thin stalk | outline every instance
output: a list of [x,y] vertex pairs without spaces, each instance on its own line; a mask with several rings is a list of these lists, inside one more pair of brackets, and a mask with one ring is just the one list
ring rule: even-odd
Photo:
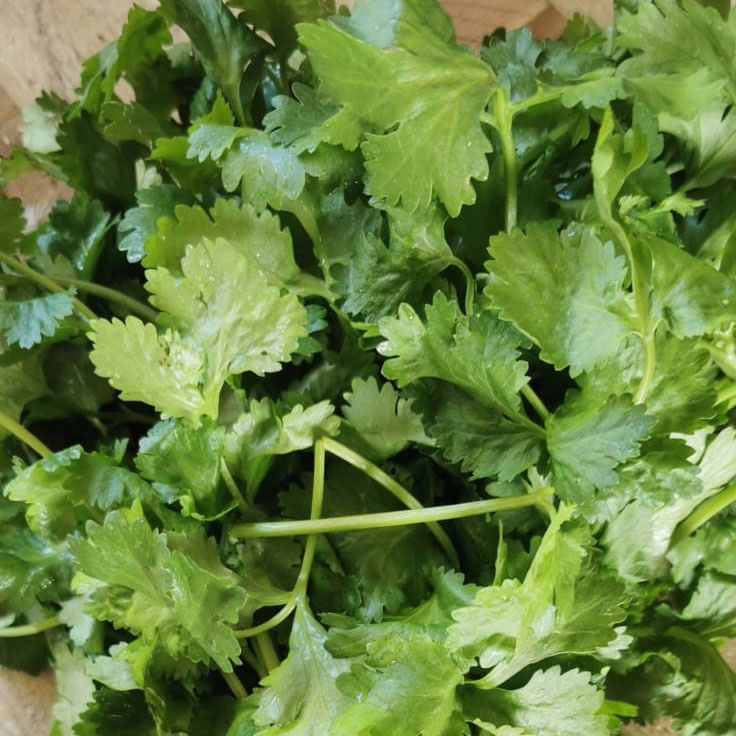
[[457,257],[453,257],[449,263],[454,266],[463,274],[466,282],[466,288],[464,305],[466,315],[469,316],[473,314],[474,308],[474,303],[476,287],[474,277],[467,264]]
[[249,508],[245,498],[240,491],[231,474],[223,456],[220,462],[220,468],[222,476],[226,486],[231,494],[238,504],[240,510],[245,512]]
[[[293,590],[286,604],[272,617],[259,625],[246,629],[234,631],[234,635],[239,638],[246,638],[255,637],[275,627],[285,620],[295,609],[298,601],[306,595],[308,582],[315,554],[317,541],[317,534],[312,534],[307,540],[299,574]],[[325,451],[324,442],[321,438],[315,443],[314,452],[314,462],[313,489],[310,516],[310,520],[317,521],[321,515],[324,495],[325,465]]]
[[457,519],[537,505],[541,499],[549,495],[549,489],[542,489],[531,494],[412,510],[354,515],[312,520],[248,523],[234,525],[231,530],[232,537],[240,538],[264,538],[377,529]]
[[0,638],[16,638],[34,635],[61,625],[61,622],[57,616],[53,616],[48,618],[29,624],[4,628],[0,630]]
[[513,110],[509,103],[505,90],[500,87],[496,90],[495,101],[495,125],[500,139],[505,172],[506,193],[505,202],[505,226],[506,232],[512,231],[517,224],[518,202],[518,171],[512,126],[513,118]]
[[[52,279],[36,271],[23,262],[4,253],[0,253],[0,261],[52,293],[66,293],[64,289]],[[73,297],[73,304],[76,311],[88,321],[94,320],[98,317],[84,303]]]
[[718,390],[717,395],[717,403],[719,404],[724,403],[730,401],[736,397],[736,383],[729,381],[729,384],[722,388]]
[[138,315],[151,322],[155,322],[158,316],[158,312],[142,302],[120,291],[91,282],[76,279],[56,277],[52,280],[59,284],[66,285],[75,287],[78,291],[88,293],[103,299],[112,303],[116,303],[127,308],[130,312]]
[[639,404],[644,402],[649,392],[654,375],[656,363],[656,352],[654,331],[650,323],[649,308],[647,296],[647,287],[639,270],[637,262],[634,256],[632,245],[624,228],[613,216],[603,217],[604,221],[611,229],[625,252],[629,265],[633,295],[639,320],[639,334],[645,353],[645,361],[643,374],[638,388],[634,398],[634,403]]
[[221,671],[224,679],[230,688],[233,694],[237,700],[245,700],[248,696],[247,691],[237,676],[234,672],[227,672]]
[[541,399],[531,387],[529,384],[522,387],[521,392],[540,418],[545,422],[551,414],[544,404]]
[[[360,470],[389,491],[392,495],[409,509],[418,510],[425,508],[415,496],[389,475],[376,465],[344,445],[330,438],[322,438],[325,449],[346,462]],[[460,568],[459,557],[449,537],[437,522],[429,522],[427,526],[447,555],[455,570]]]
[[0,410],[0,426],[8,431],[31,448],[42,457],[46,457],[54,453],[39,439],[22,425]]
[[684,520],[677,527],[670,540],[670,550],[708,521],[730,505],[736,502],[736,484],[732,484],[726,488],[703,502]]
[[280,665],[280,660],[270,635],[267,631],[257,635],[254,640],[254,646],[259,657],[265,666],[268,673]]
[[257,658],[247,642],[241,647],[241,653],[244,659],[257,673],[259,680],[262,680],[268,674],[262,662]]

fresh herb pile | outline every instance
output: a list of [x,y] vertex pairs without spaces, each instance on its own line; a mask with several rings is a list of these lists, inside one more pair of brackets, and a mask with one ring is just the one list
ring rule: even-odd
[[[74,199],[56,202],[47,222],[29,233],[19,200],[0,197],[1,331],[0,663],[37,672],[51,662],[58,681],[55,735],[198,734],[209,736],[600,736],[617,732],[625,720],[672,716],[685,736],[736,735],[736,679],[718,650],[736,631],[736,339],[736,12],[693,0],[621,3],[615,29],[602,30],[576,16],[560,41],[536,41],[527,30],[492,33],[478,52],[457,44],[449,17],[433,0],[368,0],[350,13],[321,0],[163,0],[156,12],[133,7],[119,39],[86,62],[76,102],[45,94],[25,114],[24,145],[0,164],[4,182],[37,168],[71,185]],[[189,42],[172,43],[171,26],[183,28]]]

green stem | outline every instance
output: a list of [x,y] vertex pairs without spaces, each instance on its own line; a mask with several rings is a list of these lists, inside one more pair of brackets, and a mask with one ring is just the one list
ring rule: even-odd
[[266,630],[257,635],[254,640],[254,645],[258,655],[265,666],[268,673],[280,665],[280,660],[276,651],[270,635]]
[[238,504],[241,511],[246,512],[249,508],[245,498],[240,491],[231,474],[223,456],[220,461],[220,468],[222,476],[226,486],[231,494]]
[[[322,438],[325,449],[346,462],[360,470],[385,488],[398,500],[409,509],[421,511],[424,507],[415,496],[389,475],[376,465],[344,445],[330,438]],[[455,569],[460,569],[459,557],[449,537],[437,522],[429,522],[427,526],[447,555],[451,563]]]
[[[288,600],[281,610],[268,620],[256,626],[241,630],[234,631],[234,635],[239,638],[255,637],[277,626],[291,614],[296,606],[298,601],[305,597],[309,578],[316,550],[317,534],[311,534],[307,540],[299,574],[293,590]],[[325,453],[324,440],[320,439],[315,443],[314,452],[314,467],[312,500],[310,514],[310,519],[316,521],[321,517],[324,494],[325,466]]]
[[465,302],[464,302],[466,316],[472,316],[474,309],[474,303],[476,287],[474,276],[466,263],[457,257],[453,257],[449,263],[456,267],[464,276],[466,283]]
[[633,295],[639,320],[639,334],[645,353],[645,361],[643,374],[638,388],[634,398],[634,403],[639,404],[644,402],[649,392],[654,375],[656,363],[656,352],[654,330],[651,324],[647,294],[648,289],[634,256],[632,245],[624,228],[612,215],[608,216],[602,215],[604,222],[613,232],[625,252],[629,265]]
[[505,172],[506,191],[505,206],[505,226],[506,232],[512,231],[517,224],[518,202],[518,173],[515,147],[514,143],[512,126],[513,118],[513,110],[508,101],[507,94],[500,86],[496,91],[495,100],[495,124],[500,140]]
[[248,696],[247,692],[237,676],[234,672],[222,672],[223,677],[237,700],[246,700]]
[[671,549],[724,509],[736,502],[736,483],[726,488],[703,502],[684,520],[677,527],[671,538],[669,548]]
[[725,387],[719,389],[717,393],[717,403],[719,404],[731,401],[732,399],[736,398],[736,385],[733,381],[729,381]]
[[0,426],[7,430],[17,438],[33,449],[36,453],[42,457],[46,457],[54,453],[39,439],[22,425],[0,410]]
[[241,647],[241,653],[243,658],[257,673],[259,680],[263,679],[268,674],[262,662],[257,658],[247,642]]
[[[52,293],[66,293],[66,291],[52,279],[36,271],[21,261],[6,254],[0,252],[0,261]],[[80,300],[73,298],[74,309],[88,321],[97,319],[96,315]]]
[[131,312],[154,323],[158,317],[158,312],[140,301],[120,291],[91,282],[75,279],[57,277],[53,279],[56,283],[75,287],[79,291],[91,294],[110,302],[115,303],[127,308]]
[[24,625],[9,627],[0,630],[0,638],[16,638],[34,635],[61,625],[61,622],[57,616],[53,616],[33,623]]
[[528,383],[527,385],[523,386],[521,390],[522,395],[524,396],[540,418],[545,421],[550,417],[550,413],[540,398]]
[[312,520],[247,523],[234,525],[230,533],[237,538],[264,538],[377,529],[457,519],[537,505],[541,499],[549,495],[549,489],[542,489],[534,493],[487,500],[412,510],[355,515]]

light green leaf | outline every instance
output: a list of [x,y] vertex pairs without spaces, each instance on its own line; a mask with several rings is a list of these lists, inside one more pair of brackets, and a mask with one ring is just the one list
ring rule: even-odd
[[462,697],[467,718],[478,717],[483,723],[484,729],[495,736],[523,736],[543,733],[547,736],[606,736],[610,733],[607,716],[600,712],[603,705],[604,695],[590,682],[591,674],[574,669],[563,673],[558,665],[547,670],[537,670],[523,687],[514,690],[496,689],[489,691],[470,690]]
[[17,198],[10,198],[0,193],[0,252],[13,254],[20,247],[21,243],[21,237],[26,225],[21,200]]
[[231,472],[246,481],[246,494],[251,501],[260,484],[273,463],[276,456],[310,448],[319,437],[336,435],[339,429],[339,419],[333,415],[335,409],[329,401],[323,401],[305,408],[298,404],[286,413],[269,399],[265,398],[259,401],[251,400],[248,412],[241,414],[225,437],[224,456]]
[[256,724],[264,728],[258,732],[260,736],[324,736],[329,733],[333,719],[347,706],[347,699],[338,691],[337,678],[349,669],[349,662],[333,658],[325,648],[326,633],[309,611],[304,603],[297,606],[289,642],[289,655],[280,666],[260,682],[264,689],[256,694],[258,706],[253,718]]
[[100,452],[86,453],[78,444],[42,459],[30,466],[21,470],[5,487],[5,495],[10,499],[28,504],[26,515],[30,528],[45,537],[61,539],[76,529],[79,524],[104,512],[141,497],[149,486],[137,475],[119,464],[120,458]]
[[428,636],[416,633],[408,636],[388,635],[368,645],[368,655],[365,661],[353,665],[352,673],[340,676],[338,683],[341,691],[358,702],[337,717],[331,732],[337,736],[440,736],[458,736],[469,733],[457,694],[457,687],[463,683],[463,674],[441,641],[434,641]]
[[82,714],[93,700],[95,689],[93,682],[86,673],[85,668],[86,658],[84,652],[81,648],[74,647],[70,649],[65,642],[58,642],[53,648],[53,666],[56,684],[57,698],[53,707],[54,725],[52,733],[62,736],[75,736],[76,732],[75,726],[79,721]]
[[201,348],[195,344],[187,343],[170,330],[159,335],[154,325],[130,316],[123,322],[115,318],[111,321],[96,320],[91,326],[90,338],[95,347],[89,356],[98,375],[108,379],[113,387],[119,390],[121,399],[148,403],[153,406],[165,417],[197,417],[207,412],[199,386],[203,376],[205,359]]
[[612,243],[601,243],[591,230],[577,225],[559,236],[550,225],[530,224],[525,233],[520,230],[492,237],[489,252],[493,259],[485,264],[493,278],[484,290],[494,307],[499,309],[502,318],[510,321],[541,348],[541,357],[559,369],[569,366],[573,376],[590,369],[618,350],[623,340],[632,330],[632,321],[624,287],[626,268],[624,258],[616,256]]
[[[395,6],[392,31],[384,41],[390,47],[380,48],[373,44],[376,39],[362,40],[336,24],[324,21],[299,26],[300,41],[305,47],[323,91],[338,103],[343,105],[377,133],[368,135],[362,147],[366,160],[369,190],[374,197],[393,206],[401,201],[408,210],[428,207],[434,195],[444,203],[451,215],[456,216],[463,205],[476,201],[471,179],[484,179],[489,175],[485,156],[492,148],[479,123],[479,117],[491,97],[493,76],[490,68],[457,46],[447,16],[435,6],[431,8],[432,23],[413,25],[417,12],[411,3],[403,2]],[[375,2],[362,11],[367,14],[381,3]]]
[[292,240],[289,230],[282,227],[279,218],[267,210],[259,214],[248,204],[239,204],[234,200],[219,197],[208,212],[198,206],[176,206],[175,217],[160,222],[157,234],[146,241],[147,254],[143,262],[147,267],[164,266],[170,270],[179,270],[181,261],[189,245],[197,244],[205,239],[213,241],[220,237],[226,239],[239,254],[251,261],[264,275],[272,285],[302,293],[317,293],[325,288],[318,279],[300,270],[295,261]]
[[195,662],[214,663],[226,672],[232,671],[232,663],[239,663],[240,644],[231,631],[246,600],[245,590],[233,584],[232,574],[219,562],[204,566],[186,553],[186,549],[172,551],[168,548],[166,535],[152,530],[144,518],[127,522],[119,512],[112,512],[101,526],[90,522],[87,526],[87,538],[72,541],[72,551],[81,573],[95,580],[88,611],[98,619],[109,620],[117,627],[125,627],[140,635],[149,643],[159,641],[173,657],[185,657]]
[[568,522],[573,510],[563,506],[552,519],[523,583],[508,579],[502,584],[481,588],[476,595],[473,605],[456,609],[452,614],[456,622],[449,630],[448,647],[467,660],[478,656],[481,666],[491,669],[490,673],[474,684],[484,689],[496,687],[528,665],[564,653],[592,653],[616,637],[614,626],[625,618],[623,587],[594,565],[591,548],[592,536],[588,527],[582,522]]
[[420,417],[413,412],[411,400],[401,399],[399,394],[390,383],[383,383],[380,388],[375,378],[371,377],[366,379],[353,379],[350,391],[342,394],[348,403],[342,407],[343,414],[359,437],[369,450],[372,457],[381,462],[399,453],[412,442],[423,444],[432,444],[432,440],[425,434]]
[[237,139],[237,145],[228,152],[222,162],[222,178],[225,189],[230,192],[238,188],[243,180],[242,194],[258,211],[262,211],[267,205],[279,209],[286,200],[293,200],[299,196],[305,186],[305,169],[295,150],[275,145],[266,133],[259,130],[252,129],[242,132]]

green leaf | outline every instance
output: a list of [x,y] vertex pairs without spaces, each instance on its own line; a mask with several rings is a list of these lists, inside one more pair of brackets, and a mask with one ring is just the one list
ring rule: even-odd
[[59,559],[53,547],[29,529],[8,526],[0,532],[0,610],[4,614],[10,612],[21,614],[33,607],[39,601],[53,600],[64,591],[67,578],[66,562]]
[[674,626],[659,638],[641,666],[625,674],[623,682],[617,677],[612,694],[620,693],[640,707],[640,717],[650,720],[670,715],[674,720],[673,725],[685,736],[731,736],[736,716],[736,677],[714,646],[704,638],[684,627]]
[[380,388],[375,378],[371,377],[366,379],[355,378],[351,385],[351,391],[343,394],[347,404],[343,406],[342,412],[353,430],[358,434],[360,442],[365,445],[372,457],[380,462],[396,455],[411,443],[428,444],[433,443],[425,433],[419,416],[412,411],[412,401],[402,398],[390,383],[383,383]]
[[616,256],[612,243],[601,243],[591,230],[576,226],[558,236],[552,226],[531,224],[525,233],[520,230],[492,237],[489,252],[493,259],[485,264],[492,278],[484,291],[503,318],[510,321],[541,348],[541,357],[560,370],[568,366],[573,376],[589,370],[619,349],[623,340],[634,329],[624,287],[626,268],[624,258]]
[[[28,402],[45,395],[48,391],[42,370],[42,365],[38,355],[31,354],[22,360],[8,365],[0,365],[0,409],[15,420],[19,419],[24,408]],[[8,432],[5,428],[0,428],[0,438],[7,436]]]
[[687,605],[682,612],[681,617],[691,625],[695,625],[699,633],[712,640],[731,639],[736,636],[736,585],[733,578],[708,573],[700,578],[698,585]]
[[140,441],[138,454],[135,459],[136,466],[143,477],[149,480],[165,501],[178,500],[182,505],[183,513],[208,516],[218,515],[226,506],[225,502],[232,500],[217,492],[220,478],[220,466],[224,445],[225,429],[206,419],[197,427],[190,427],[177,420],[166,420],[155,425]]
[[127,522],[119,512],[112,512],[101,525],[90,522],[87,526],[87,538],[72,541],[72,552],[81,572],[93,580],[89,584],[93,591],[88,609],[96,618],[110,621],[117,627],[125,627],[140,635],[148,642],[159,641],[173,657],[183,657],[206,664],[212,661],[225,672],[232,672],[232,663],[239,663],[240,645],[231,628],[246,600],[245,590],[233,584],[231,573],[220,563],[204,566],[182,550],[168,548],[166,535],[153,531],[143,518]]
[[86,453],[78,444],[45,458],[22,470],[5,486],[5,495],[10,499],[28,504],[26,515],[30,528],[42,536],[58,540],[72,532],[83,522],[92,518],[99,518],[100,513],[118,507],[144,495],[148,485],[136,474],[119,465],[120,457],[99,452]]
[[58,200],[49,214],[49,223],[35,233],[36,242],[41,250],[53,257],[63,256],[71,262],[82,279],[90,279],[103,249],[107,233],[113,223],[110,213],[105,210],[101,202],[90,198],[78,192],[71,201]]
[[249,28],[237,19],[224,3],[219,0],[161,0],[161,11],[170,22],[179,26],[187,33],[208,77],[222,89],[232,108],[237,113],[241,123],[245,123],[241,90],[246,63],[265,49],[265,43]]
[[155,724],[146,706],[144,694],[140,691],[120,692],[106,688],[102,688],[96,691],[93,696],[93,700],[85,711],[80,714],[80,720],[73,731],[78,736],[102,736],[114,729],[115,736],[155,736],[156,732]]
[[187,191],[169,184],[161,184],[145,189],[139,189],[136,193],[137,206],[128,210],[118,226],[120,237],[117,247],[125,253],[128,261],[132,263],[139,262],[147,256],[151,241],[159,242],[156,236],[158,223],[161,218],[173,218],[178,205],[194,205],[194,197]]
[[147,267],[164,266],[170,270],[178,270],[189,245],[205,239],[213,241],[220,237],[226,239],[239,254],[246,258],[261,271],[270,284],[300,293],[317,293],[325,288],[318,279],[300,270],[295,260],[292,239],[289,230],[282,227],[278,216],[266,211],[259,214],[248,204],[239,205],[235,200],[218,198],[208,213],[199,206],[178,206],[170,214],[176,216],[159,222],[158,233],[145,241],[147,253],[143,262]]
[[468,690],[462,697],[467,719],[475,717],[482,722],[483,729],[496,736],[505,736],[517,733],[513,729],[518,728],[519,735],[543,733],[553,736],[577,736],[582,733],[591,736],[606,736],[610,733],[607,716],[601,712],[604,698],[602,693],[590,682],[591,674],[574,669],[564,672],[558,666],[545,670],[537,670],[523,687],[514,690],[496,689],[489,691]]
[[386,341],[379,346],[379,351],[389,358],[384,364],[383,374],[403,387],[421,378],[436,378],[455,384],[483,403],[493,407],[512,417],[518,417],[521,405],[518,392],[529,382],[526,374],[527,364],[519,359],[519,348],[524,340],[514,329],[500,321],[489,310],[472,317],[462,315],[456,302],[449,300],[442,293],[437,293],[432,304],[425,307],[426,318],[423,322],[413,308],[407,304],[400,306],[398,318],[384,318],[378,326]]
[[573,510],[564,506],[553,517],[523,583],[508,579],[502,584],[479,589],[473,605],[457,609],[452,615],[456,622],[449,630],[448,646],[459,655],[471,659],[478,656],[481,667],[492,668],[490,673],[475,684],[488,690],[502,683],[529,664],[564,653],[592,653],[616,637],[614,626],[625,618],[623,587],[594,565],[590,548],[592,539],[588,526],[581,522],[567,523]]
[[0,303],[0,327],[4,332],[4,336],[8,345],[18,344],[20,348],[27,349],[42,341],[44,336],[53,336],[58,328],[61,321],[72,314],[74,310],[73,298],[75,291],[71,289],[67,292],[52,293],[22,301],[4,301]]
[[540,459],[543,443],[538,432],[510,421],[497,412],[477,402],[466,393],[451,386],[437,385],[430,383],[417,405],[428,433],[450,463],[460,463],[463,472],[470,473],[473,480],[496,477],[502,481],[511,480],[532,466]]
[[105,120],[105,133],[107,138],[113,141],[135,141],[153,149],[155,140],[172,134],[173,128],[157,119],[152,112],[139,103],[135,102],[127,104],[116,102],[106,102],[102,109],[102,114]]
[[278,209],[282,207],[285,201],[297,199],[305,185],[305,169],[295,150],[275,145],[265,132],[254,129],[240,132],[237,139],[237,144],[227,154],[222,162],[222,179],[225,189],[229,192],[236,190],[243,180],[242,191],[243,197],[260,212],[268,205]]
[[[715,414],[716,396],[713,384],[715,368],[706,349],[695,340],[679,340],[661,330],[657,333],[655,345],[656,360],[654,373],[645,402],[647,416],[656,419],[652,434],[686,433],[700,428]],[[582,382],[586,396],[596,396],[601,403],[611,395],[635,394],[644,374],[645,358],[643,347],[639,338],[632,335],[626,339],[618,351],[585,376]]]
[[289,655],[280,666],[260,682],[264,689],[256,694],[257,709],[253,717],[255,724],[264,728],[258,732],[260,736],[323,736],[328,733],[334,718],[345,708],[347,701],[339,691],[336,680],[349,669],[349,662],[333,658],[325,648],[326,632],[314,618],[304,603],[297,606],[289,641]]
[[80,99],[72,108],[74,115],[83,110],[96,114],[100,112],[103,104],[113,99],[115,94],[115,86],[119,78],[125,74],[151,64],[163,54],[162,46],[172,41],[167,24],[160,14],[137,6],[130,9],[126,23],[118,39],[107,45],[97,54],[87,59],[84,65],[81,82]]
[[339,429],[339,419],[333,415],[334,407],[326,400],[305,408],[299,404],[287,412],[269,399],[255,400],[250,401],[249,410],[238,417],[225,437],[224,456],[231,472],[246,481],[246,496],[251,501],[277,455],[282,455],[310,448],[319,437],[336,435]]
[[260,30],[265,31],[274,43],[283,65],[297,46],[296,24],[304,22],[311,22],[334,15],[336,9],[334,0],[235,0],[230,6],[244,9],[244,19]]
[[653,316],[665,322],[674,335],[679,338],[694,337],[712,332],[725,323],[729,323],[736,319],[736,281],[717,271],[713,267],[689,254],[679,247],[648,233],[642,233],[640,237],[650,252],[652,261],[652,280],[651,309]]
[[462,673],[442,643],[421,634],[414,634],[410,636],[388,635],[368,645],[368,655],[365,661],[354,664],[351,673],[342,675],[338,681],[339,689],[358,703],[353,705],[337,718],[331,732],[338,736],[378,735],[385,736],[456,736],[469,733],[457,694],[457,688],[463,681]]
[[[181,265],[181,277],[164,267],[147,271],[147,287],[153,304],[163,312],[159,320],[168,331],[157,335],[155,328],[129,316],[126,322],[97,320],[90,335],[95,345],[91,358],[99,375],[109,378],[112,385],[122,391],[123,398],[146,401],[171,417],[217,416],[220,391],[228,375],[250,371],[259,375],[280,370],[282,361],[286,361],[296,349],[298,338],[305,334],[306,312],[294,295],[280,295],[251,261],[244,257],[228,242],[220,238],[214,242],[205,240],[187,250]],[[121,345],[128,347],[122,361],[119,352]],[[248,291],[241,288],[243,283],[249,283]]]
[[731,544],[732,536],[736,531],[736,516],[720,514],[699,529],[692,535],[682,541],[670,551],[668,557],[673,563],[672,574],[678,582],[688,580],[697,566],[701,565],[706,569],[736,577],[736,561],[731,554]]
[[326,99],[320,98],[315,90],[303,84],[295,83],[293,87],[294,98],[279,95],[273,99],[274,109],[265,116],[263,123],[272,140],[277,144],[291,148],[299,154],[306,151],[313,152],[323,143],[342,146],[349,150],[353,150],[358,146],[361,133],[359,122],[345,109]]
[[[731,24],[727,22],[714,10],[692,0],[684,0],[680,3],[669,0],[660,0],[655,3],[638,4],[636,13],[621,18],[619,23],[620,33],[615,41],[626,49],[639,51],[623,62],[619,68],[621,75],[642,79],[649,75],[673,75],[676,79],[691,73],[707,70],[708,80],[724,85],[732,96],[736,96],[736,74],[729,61],[736,53],[736,38]],[[681,54],[684,47],[690,49],[689,54]],[[656,76],[650,82],[659,83]]]
[[[451,215],[457,215],[463,205],[476,201],[471,179],[484,179],[489,175],[485,156],[492,148],[480,125],[479,118],[491,96],[493,75],[489,67],[455,45],[451,24],[433,3],[426,3],[436,23],[414,26],[417,11],[410,2],[401,2],[396,9],[393,22],[398,29],[382,48],[347,32],[336,24],[323,21],[299,27],[300,41],[305,47],[322,90],[338,103],[345,106],[375,132],[368,135],[362,146],[368,174],[368,187],[373,196],[393,206],[401,202],[410,211],[429,206],[434,195],[442,201]],[[373,7],[381,8],[381,4],[375,0],[363,12],[367,14]]]
[[563,499],[576,502],[584,501],[597,489],[603,489],[616,483],[618,477],[615,470],[620,463],[638,456],[642,441],[648,438],[654,425],[654,420],[647,416],[644,407],[634,405],[628,396],[611,397],[602,405],[580,393],[570,392],[566,398],[565,403],[547,423],[548,436],[547,443],[555,479],[555,489]]

